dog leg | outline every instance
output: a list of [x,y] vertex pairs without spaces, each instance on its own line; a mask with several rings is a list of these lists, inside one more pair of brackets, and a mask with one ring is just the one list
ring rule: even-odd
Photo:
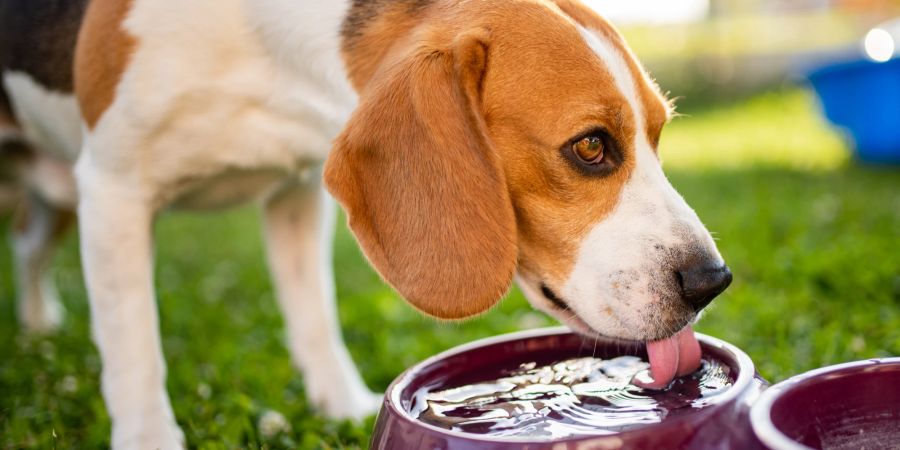
[[70,226],[73,218],[71,213],[55,208],[35,193],[30,193],[25,196],[14,221],[11,236],[15,268],[19,321],[28,332],[47,332],[57,328],[61,324],[64,314],[64,309],[59,299],[55,284],[48,269],[60,237]]
[[78,211],[84,272],[91,305],[93,334],[102,359],[102,391],[112,422],[112,447],[116,449],[170,449],[183,447],[183,435],[177,425],[165,388],[165,367],[159,335],[157,306],[154,297],[152,261],[152,209],[145,193],[133,187],[135,177],[111,174],[90,163],[90,155],[86,149],[75,169],[81,198]]
[[330,417],[360,419],[376,411],[381,397],[370,392],[359,375],[343,342],[336,310],[331,258],[335,209],[333,201],[325,196],[320,179],[305,184],[292,184],[271,198],[265,206],[265,234],[270,267],[273,274],[276,291],[285,319],[289,348],[294,362],[303,373],[307,394],[312,403],[321,408]]

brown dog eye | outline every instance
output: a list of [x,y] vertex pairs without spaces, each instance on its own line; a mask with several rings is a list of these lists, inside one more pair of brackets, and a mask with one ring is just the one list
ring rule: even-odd
[[598,164],[603,160],[604,154],[604,142],[602,138],[598,136],[590,136],[583,138],[573,144],[573,150],[576,156],[585,164]]

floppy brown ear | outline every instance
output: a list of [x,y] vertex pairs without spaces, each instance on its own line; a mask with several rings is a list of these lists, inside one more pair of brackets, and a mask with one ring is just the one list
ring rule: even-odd
[[487,47],[483,36],[472,35],[459,38],[449,49],[437,49],[418,43],[377,73],[365,88],[359,105],[332,150],[324,168],[326,186],[347,211],[350,226],[367,257],[386,281],[419,310],[444,319],[463,318],[488,310],[506,293],[515,270],[517,253],[515,219],[504,176],[497,155],[489,143],[479,106],[479,89],[487,58]]

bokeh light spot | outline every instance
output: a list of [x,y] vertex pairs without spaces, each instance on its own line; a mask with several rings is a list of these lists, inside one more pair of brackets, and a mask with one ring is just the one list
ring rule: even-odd
[[892,58],[895,50],[895,45],[893,37],[885,30],[876,27],[867,33],[864,42],[865,51],[868,57],[877,62],[885,62]]

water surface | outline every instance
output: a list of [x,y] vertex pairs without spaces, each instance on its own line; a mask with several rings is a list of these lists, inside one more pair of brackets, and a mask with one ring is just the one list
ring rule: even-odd
[[530,363],[486,377],[484,381],[450,388],[427,386],[415,392],[410,412],[421,421],[450,430],[504,437],[525,437],[553,439],[577,435],[603,435],[660,422],[667,417],[706,406],[710,399],[726,391],[734,382],[730,368],[719,361],[704,359],[700,370],[691,375],[674,380],[667,389],[658,391],[644,389],[630,384],[633,377],[647,377],[649,364],[634,356],[623,356],[605,360],[594,357],[580,357],[540,366]]

